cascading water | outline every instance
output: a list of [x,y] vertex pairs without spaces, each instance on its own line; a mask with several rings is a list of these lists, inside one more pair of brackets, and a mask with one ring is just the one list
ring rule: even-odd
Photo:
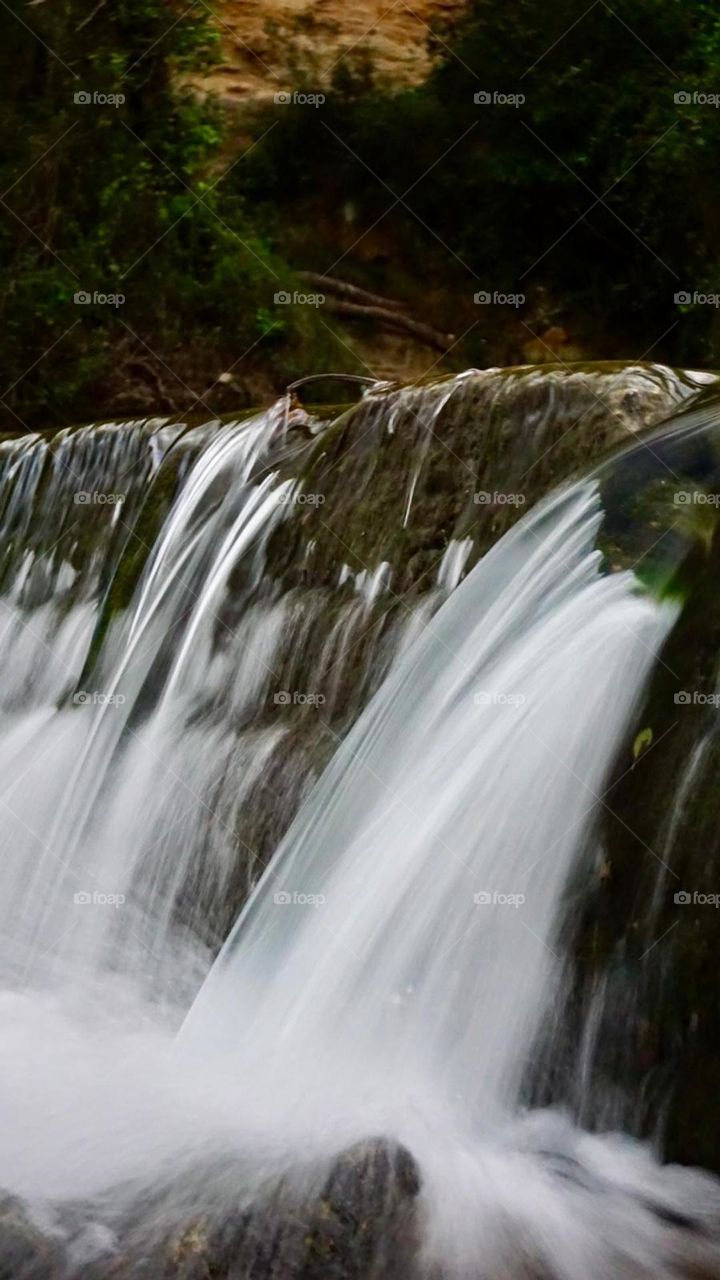
[[[217,696],[211,633],[220,594],[232,569],[242,560],[249,596],[262,576],[264,542],[281,513],[287,486],[273,486],[271,475],[255,485],[247,480],[281,423],[273,412],[261,420],[221,433],[203,450],[181,491],[147,563],[130,610],[105,637],[102,661],[90,689],[76,688],[84,659],[73,667],[64,660],[53,634],[45,638],[20,612],[13,612],[5,633],[10,651],[23,650],[22,660],[33,674],[49,649],[55,654],[71,705],[35,723],[12,723],[2,742],[6,768],[4,873],[8,891],[4,900],[3,937],[26,979],[46,972],[49,955],[55,964],[81,952],[87,973],[115,954],[119,928],[125,965],[134,944],[138,966],[163,949],[163,923],[157,912],[174,900],[172,893],[134,889],[136,868],[155,837],[152,809],[158,789],[152,766],[163,758],[164,779],[161,804],[180,807],[161,839],[171,842],[180,874],[187,871],[187,856],[179,857],[180,828],[193,839],[192,814],[207,790],[207,778],[198,779],[199,793],[173,770],[172,756],[178,745],[172,734],[174,716],[186,722],[194,707]],[[237,682],[245,698],[253,676],[242,680],[242,664],[264,667],[259,621],[250,614],[238,639]],[[119,898],[127,910],[114,921],[112,913],[71,911],[72,905],[117,905]],[[149,726],[144,724],[143,707],[150,699],[156,705]],[[208,660],[200,669],[196,659],[199,647]],[[121,518],[122,502],[114,510],[130,535],[131,527]],[[150,874],[157,876],[160,859],[156,854]],[[182,698],[173,697],[182,684]]]
[[[644,1158],[598,1142],[597,1150],[550,1118],[515,1125],[521,1076],[540,1021],[551,1004],[558,958],[553,950],[564,886],[586,845],[610,762],[673,615],[640,595],[631,574],[600,578],[594,543],[601,515],[590,486],[571,491],[532,516],[486,557],[402,660],[337,754],[244,912],[184,1028],[180,1045],[232,1056],[257,1116],[269,1105],[268,1127],[278,1126],[296,1152],[312,1150],[319,1134],[339,1147],[372,1132],[391,1134],[416,1154],[426,1183],[427,1263],[452,1275],[516,1275],[529,1255],[544,1274],[572,1279],[581,1267],[591,1274],[673,1274],[666,1236],[652,1227],[652,1209],[670,1211],[676,1188],[652,1175],[643,1190]],[[572,1184],[556,1185],[553,1159]]]
[[236,1052],[249,1040],[264,1045],[273,1036],[280,1049],[325,1062],[336,1039],[349,1060],[338,1073],[344,1079],[354,1063],[363,1078],[376,1063],[382,1081],[401,1080],[404,1093],[413,1081],[475,1110],[481,1095],[492,1112],[501,1098],[514,1102],[524,1047],[548,989],[548,969],[560,895],[624,726],[669,621],[665,614],[635,592],[630,576],[599,578],[593,543],[602,517],[593,491],[580,490],[518,526],[474,571],[403,659],[343,744],[251,900],[184,1033]]
[[[118,1218],[182,1172],[183,1184],[146,1212],[159,1236],[161,1210],[189,1220],[210,1197],[216,1217],[250,1213],[274,1196],[318,1193],[341,1152],[370,1138],[400,1145],[417,1164],[421,1191],[401,1273],[453,1277],[651,1277],[719,1272],[720,1190],[704,1175],[661,1167],[642,1146],[582,1133],[556,1112],[523,1112],[523,1082],[542,1028],[560,994],[560,935],[568,892],[591,875],[604,789],[678,608],[652,600],[629,570],[605,575],[596,547],[603,514],[597,481],[580,481],[535,508],[461,581],[474,544],[462,526],[438,559],[433,590],[408,605],[394,592],[393,556],[358,566],[338,534],[340,607],[321,591],[312,606],[271,570],[304,490],[285,464],[307,447],[289,440],[287,404],[255,419],[196,430],[152,424],[103,429],[115,476],[133,476],[122,502],[89,504],[95,525],[88,545],[44,517],[74,493],[106,493],[108,480],[87,435],[6,448],[0,510],[5,540],[2,653],[7,677],[0,727],[3,875],[0,1022],[0,1188],[28,1199],[37,1222],[68,1242],[67,1275],[108,1276],[127,1245]],[[406,531],[441,419],[474,385],[460,379],[407,404],[421,431],[398,521]],[[258,795],[279,836],[301,806],[269,866],[258,847]],[[317,683],[297,692],[297,654],[320,634]],[[366,397],[373,423],[393,427],[406,404],[401,392],[386,417],[381,395]],[[228,931],[228,903],[255,888],[212,970],[212,955]],[[31,494],[39,519],[31,526],[16,494]],[[316,755],[315,768],[293,777],[299,755]],[[317,533],[331,526],[316,494]],[[255,1257],[252,1266],[226,1274],[267,1276]],[[685,392],[663,374],[663,395]],[[284,1275],[315,1275],[286,1261]],[[303,550],[302,574],[314,555],[312,540]],[[534,415],[535,449],[546,449]],[[352,669],[358,693],[345,691]]]

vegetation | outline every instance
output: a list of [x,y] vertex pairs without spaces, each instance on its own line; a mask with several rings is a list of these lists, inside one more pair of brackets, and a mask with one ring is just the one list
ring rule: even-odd
[[[287,284],[288,270],[262,237],[239,190],[230,191],[222,175],[241,155],[224,153],[222,121],[215,107],[182,87],[189,70],[208,65],[218,39],[205,8],[157,0],[101,0],[93,6],[74,0],[38,0],[30,6],[10,0],[14,13],[3,7],[0,63],[5,90],[0,115],[0,250],[4,267],[0,296],[3,332],[2,413],[8,430],[91,418],[104,410],[151,412],[170,407],[206,413],[206,389],[214,383],[213,407],[224,387],[234,406],[305,370],[308,348],[314,367],[323,367],[324,331],[311,308],[276,308],[273,295]],[[231,380],[248,348],[264,350],[260,377]]]
[[[218,34],[208,9],[174,0],[10,1],[2,8],[0,54],[5,90],[0,114],[0,249],[5,267],[0,289],[4,357],[0,411],[7,429],[63,423],[113,413],[222,409],[253,403],[306,372],[366,370],[334,319],[331,337],[322,314],[312,307],[275,305],[275,292],[299,287],[292,270],[332,271],[357,284],[408,301],[417,315],[460,338],[449,365],[524,361],[530,340],[541,359],[547,326],[564,326],[585,353],[608,358],[649,358],[711,366],[717,363],[720,193],[720,15],[714,5],[673,0],[625,0],[615,5],[574,0],[550,10],[530,0],[471,0],[459,22],[433,36],[437,63],[427,83],[411,88],[378,83],[365,55],[340,60],[322,108],[270,106],[231,118],[187,86],[216,57]],[[474,304],[477,291],[525,295],[523,307]],[[297,70],[297,88],[318,89],[317,71]],[[126,298],[122,304],[74,301],[77,293]],[[522,95],[520,104],[474,101],[477,95]]]
[[[339,192],[353,207],[359,234],[386,214],[408,275],[414,273],[423,285],[441,271],[457,331],[479,317],[471,301],[475,290],[527,295],[525,318],[533,332],[567,321],[596,356],[635,358],[647,352],[677,362],[712,364],[717,360],[717,305],[694,298],[720,291],[717,226],[720,215],[720,14],[712,4],[684,5],[681,0],[628,0],[613,6],[574,0],[552,9],[529,0],[472,0],[461,20],[436,38],[437,66],[426,85],[398,92],[374,84],[367,68],[350,69],[343,63],[323,112],[286,114],[238,179],[276,210],[321,189]],[[475,102],[477,95],[523,95],[522,104]],[[398,260],[380,269],[392,281]],[[387,214],[395,194],[403,200]]]

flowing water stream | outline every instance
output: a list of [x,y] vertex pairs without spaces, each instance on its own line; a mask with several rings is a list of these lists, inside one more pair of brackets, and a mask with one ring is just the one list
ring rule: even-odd
[[[25,1199],[44,1231],[69,1238],[70,1275],[112,1259],[120,1243],[112,1206],[164,1184],[172,1173],[231,1158],[234,1182],[215,1185],[214,1204],[253,1206],[280,1177],[315,1187],[343,1150],[374,1137],[400,1144],[418,1162],[420,1231],[412,1265],[430,1277],[640,1277],[720,1274],[720,1187],[709,1175],[660,1164],[648,1148],[620,1137],[586,1133],[559,1110],[525,1108],[527,1071],[563,991],[562,931],[569,888],[591,878],[605,793],[681,606],[649,595],[630,564],[610,573],[599,547],[605,516],[600,478],[581,479],[542,499],[475,564],[478,539],[460,519],[419,592],[406,594],[394,550],[357,562],[352,519],[332,529],[338,563],[331,588],[311,569],[332,505],[311,483],[334,423],[315,423],[316,439],[295,438],[285,400],[239,424],[108,426],[0,446],[1,625],[0,794],[3,893],[0,899],[0,1188]],[[408,405],[419,433],[396,504],[396,523],[405,532],[418,508],[432,510],[432,450],[454,397],[477,393],[461,378],[422,392],[368,392],[370,427],[393,436]],[[534,383],[522,417],[538,461],[565,427],[556,385],[543,420]],[[620,388],[673,406],[699,389],[662,371]],[[576,1067],[590,1072],[598,1019],[587,1016]],[[703,738],[678,786],[679,813],[705,757]],[[316,530],[293,559],[284,538],[306,516]],[[66,1206],[84,1203],[83,1230],[68,1228]],[[489,506],[524,506],[506,485]],[[665,851],[670,858],[678,829],[668,817]]]

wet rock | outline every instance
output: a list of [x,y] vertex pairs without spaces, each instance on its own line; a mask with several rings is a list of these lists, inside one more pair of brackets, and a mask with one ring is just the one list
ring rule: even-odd
[[0,1196],[0,1280],[55,1280],[63,1275],[62,1259],[54,1241],[50,1240],[31,1222],[21,1201],[12,1196]]
[[305,1239],[306,1256],[302,1273],[303,1280],[318,1280],[322,1277],[335,1277],[339,1280],[375,1276],[384,1278],[410,1276],[416,1247],[413,1206],[420,1188],[419,1172],[411,1155],[403,1147],[392,1147],[381,1139],[354,1147],[340,1158],[331,1173]]
[[[300,1203],[286,1188],[269,1207],[252,1208],[240,1224],[230,1224],[208,1240],[211,1274],[233,1280],[319,1280],[411,1280],[417,1244],[413,1213],[420,1183],[416,1165],[408,1152],[381,1139],[359,1144],[342,1154],[333,1166],[318,1196]],[[200,1280],[202,1271],[196,1271],[191,1280]],[[188,1280],[186,1271],[177,1273]],[[224,1269],[216,1270],[219,1261]]]
[[[188,1186],[183,1187],[184,1215],[181,1220],[170,1187],[165,1201],[137,1203],[123,1230],[118,1230],[120,1250],[113,1260],[105,1260],[74,1274],[81,1280],[412,1280],[419,1272],[416,1203],[421,1184],[416,1162],[407,1150],[382,1138],[364,1141],[343,1152],[326,1172],[307,1181],[287,1176],[262,1200],[242,1209],[227,1207],[227,1168],[217,1186],[217,1204],[208,1203],[207,1193],[200,1209],[193,1214],[187,1207]],[[151,1223],[164,1220],[167,1225],[160,1239]]]

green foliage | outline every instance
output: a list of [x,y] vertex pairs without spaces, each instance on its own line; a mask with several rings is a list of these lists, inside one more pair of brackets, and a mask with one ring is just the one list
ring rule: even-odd
[[[720,30],[717,13],[707,4],[689,7],[678,0],[627,0],[613,7],[601,3],[590,10],[578,0],[550,11],[526,0],[503,5],[477,0],[454,45],[455,55],[436,74],[437,96],[447,103],[454,127],[473,118],[473,90],[521,91],[527,100],[522,108],[475,108],[478,123],[471,136],[475,164],[466,152],[457,158],[458,178],[475,173],[471,198],[480,201],[486,176],[494,214],[489,223],[489,251],[507,252],[506,236],[511,235],[519,274],[539,272],[583,302],[599,305],[612,318],[638,314],[651,341],[663,334],[657,321],[680,319],[673,297],[677,291],[705,289],[720,277],[711,261],[718,258],[704,211],[720,211],[717,168],[709,159],[720,151],[720,116],[713,106],[676,103],[676,92],[713,91],[720,82]],[[470,227],[459,229],[469,252]],[[711,311],[704,318],[709,330]]]
[[[529,293],[541,287],[566,313],[594,318],[608,337],[605,355],[638,357],[652,347],[652,357],[717,364],[718,308],[705,302],[676,303],[676,293],[720,293],[720,109],[707,102],[675,102],[676,93],[720,94],[720,10],[707,2],[689,6],[681,0],[620,0],[612,5],[573,0],[559,6],[540,6],[533,0],[472,0],[457,22],[435,38],[436,68],[426,85],[409,89],[373,86],[342,64],[324,111],[286,113],[237,180],[276,208],[308,196],[314,187],[340,192],[357,210],[358,233],[386,213],[394,195],[403,198],[389,215],[397,240],[426,280],[426,255],[440,257],[448,288],[455,292],[480,288]],[[477,93],[523,94],[521,106],[484,105],[474,100]]]
[[[622,0],[590,6],[582,0],[547,9],[530,0],[471,0],[459,19],[434,37],[435,69],[425,84],[408,88],[379,83],[365,53],[339,59],[323,108],[267,106],[242,122],[257,140],[247,153],[215,106],[189,87],[215,58],[219,36],[207,9],[174,0],[10,0],[0,8],[0,69],[5,90],[0,108],[0,315],[3,327],[2,426],[44,425],[91,417],[106,408],[127,412],[186,406],[214,382],[213,406],[221,409],[254,399],[306,372],[364,370],[311,307],[275,306],[274,293],[295,287],[286,262],[324,273],[336,261],[339,275],[408,300],[422,316],[426,290],[434,294],[432,321],[459,335],[478,319],[475,291],[522,292],[532,299],[538,325],[583,323],[597,355],[718,365],[719,308],[694,296],[720,293],[720,109],[691,95],[720,93],[720,13],[712,4],[665,0]],[[125,295],[123,306],[75,304],[78,292]],[[478,104],[478,92],[525,95],[519,107]],[[487,348],[464,345],[455,357],[480,364]],[[76,95],[124,95],[121,104],[75,101]],[[308,71],[294,86],[316,92],[319,82]],[[380,248],[363,257],[370,228]]]
[[653,741],[653,732],[650,727],[646,727],[639,732],[634,739],[632,751],[634,760],[637,760],[651,745]]
[[[219,40],[206,9],[173,0],[37,0],[30,5],[11,0],[0,12],[0,68],[4,89],[0,117],[0,252],[3,262],[0,301],[3,334],[0,414],[5,427],[50,425],[93,416],[113,404],[128,412],[192,405],[188,384],[204,389],[233,364],[241,386],[243,352],[269,342],[265,381],[280,383],[307,370],[307,353],[325,346],[321,325],[296,307],[274,324],[274,292],[287,286],[288,269],[266,242],[243,197],[229,189],[223,177],[233,158],[224,151],[225,125],[215,106],[186,87],[189,73],[208,67]],[[122,304],[75,302],[80,292],[125,298]]]

